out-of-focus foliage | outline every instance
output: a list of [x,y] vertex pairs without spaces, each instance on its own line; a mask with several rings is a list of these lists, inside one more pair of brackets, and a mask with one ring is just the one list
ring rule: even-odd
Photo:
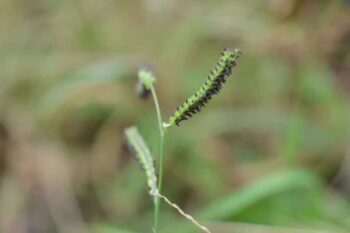
[[[88,233],[151,232],[153,208],[142,173],[124,146],[123,129],[133,124],[137,124],[154,154],[157,155],[157,124],[152,102],[139,100],[135,92],[138,66],[152,63],[158,78],[156,86],[164,115],[166,119],[184,99],[198,89],[218,58],[218,53],[225,47],[240,48],[243,52],[239,63],[221,93],[194,120],[183,122],[182,127],[169,130],[165,150],[165,181],[163,193],[205,222],[214,233],[243,232],[298,232],[297,228],[308,229],[301,232],[349,232],[350,226],[350,3],[344,0],[238,0],[206,1],[144,0],[140,1],[84,0],[61,1],[49,0],[1,0],[0,6],[0,233],[62,233],[71,232]],[[188,225],[172,210],[162,206],[161,219],[161,232],[196,232],[194,228]]]

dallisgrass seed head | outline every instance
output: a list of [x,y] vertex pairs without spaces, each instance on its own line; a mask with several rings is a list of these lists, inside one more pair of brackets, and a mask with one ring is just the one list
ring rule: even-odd
[[149,188],[149,191],[150,195],[154,197],[154,193],[158,193],[157,186],[157,178],[155,170],[154,161],[152,157],[151,153],[145,142],[143,138],[136,127],[134,126],[125,129],[125,133],[129,149],[131,152],[135,157],[144,172],[147,179],[147,184]]
[[190,118],[195,114],[199,112],[210,100],[213,96],[217,94],[221,90],[222,86],[230,75],[232,71],[232,68],[236,65],[236,61],[239,57],[241,53],[241,49],[224,49],[221,57],[215,68],[211,71],[207,79],[200,89],[193,95],[186,100],[182,105],[178,107],[174,114],[170,117],[168,123],[164,123],[165,128],[174,126],[176,123],[177,127],[181,121],[186,120]]

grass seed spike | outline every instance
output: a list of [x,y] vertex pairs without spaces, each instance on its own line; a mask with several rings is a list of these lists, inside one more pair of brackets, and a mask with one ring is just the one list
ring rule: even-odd
[[126,129],[125,128],[125,133],[129,149],[133,155],[134,155],[141,166],[142,169],[145,173],[147,180],[147,184],[149,188],[149,191],[150,195],[154,197],[154,193],[158,193],[157,186],[157,178],[154,165],[154,161],[150,151],[148,147],[143,138],[136,127],[134,126],[133,126]]
[[186,100],[175,112],[169,119],[168,123],[164,123],[165,128],[174,126],[176,123],[177,127],[181,121],[186,120],[190,118],[201,110],[210,100],[213,96],[217,94],[221,90],[222,86],[230,75],[232,71],[232,68],[236,65],[236,61],[239,57],[241,53],[241,49],[224,49],[221,55],[222,55],[219,61],[215,67],[210,73],[207,79],[200,89],[193,95]]

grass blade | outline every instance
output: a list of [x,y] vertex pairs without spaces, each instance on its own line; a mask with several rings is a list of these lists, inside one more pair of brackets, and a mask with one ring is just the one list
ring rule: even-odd
[[226,197],[212,203],[208,207],[201,211],[200,216],[201,218],[212,219],[225,219],[236,214],[241,211],[259,201],[274,194],[293,189],[298,189],[319,190],[321,186],[319,179],[311,173],[303,170],[288,170],[284,171],[278,172],[268,176],[257,182],[230,194]]

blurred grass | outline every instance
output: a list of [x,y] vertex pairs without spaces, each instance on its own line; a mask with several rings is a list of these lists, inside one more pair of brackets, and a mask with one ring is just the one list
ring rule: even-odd
[[201,212],[201,217],[209,219],[225,219],[243,210],[247,209],[267,197],[272,196],[277,193],[284,192],[295,189],[310,190],[316,194],[320,192],[320,183],[315,176],[306,172],[302,171],[285,170],[285,171],[265,177],[262,181],[258,181],[252,185],[247,187],[243,190],[237,191],[229,196],[211,204]]
[[[208,220],[214,232],[283,232],[284,228],[275,228],[270,226],[283,226],[289,229],[307,228],[316,232],[350,232],[350,166],[349,162],[350,122],[350,55],[349,50],[350,22],[349,1],[280,0],[260,1],[170,1],[144,0],[137,3],[132,1],[108,1],[1,0],[0,8],[0,232],[9,233],[46,232],[151,232],[152,206],[142,174],[123,146],[123,129],[132,124],[138,124],[154,154],[158,154],[155,111],[151,102],[138,100],[135,94],[136,70],[139,65],[152,64],[158,77],[157,88],[165,118],[202,83],[218,58],[222,47],[237,47],[243,50],[243,56],[223,90],[200,114],[169,133],[166,148],[165,181],[164,193],[187,210]],[[163,207],[161,223],[165,232],[183,232],[192,229],[173,210]]]

